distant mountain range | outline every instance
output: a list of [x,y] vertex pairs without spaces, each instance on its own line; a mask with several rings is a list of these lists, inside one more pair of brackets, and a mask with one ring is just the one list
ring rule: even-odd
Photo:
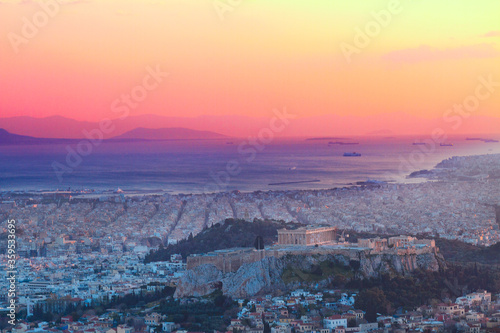
[[[151,140],[210,140],[227,138],[227,136],[212,132],[204,131],[199,131],[182,128],[169,128],[153,129],[137,128],[119,136],[104,140],[112,142],[119,142]],[[77,138],[70,139],[66,138],[39,138],[30,136],[14,134],[4,129],[0,128],[0,145],[15,145],[19,144],[24,145],[55,144],[68,144],[80,142],[81,138],[77,139]]]
[[[178,135],[183,138],[208,137],[213,138],[226,136],[239,137],[257,136],[263,129],[273,127],[275,136],[303,137],[374,135],[380,136],[395,135],[415,135],[430,136],[434,129],[441,128],[449,135],[482,133],[493,134],[500,132],[500,118],[472,115],[468,118],[461,118],[457,115],[448,116],[447,121],[443,118],[424,118],[402,112],[364,116],[347,116],[329,115],[305,117],[287,120],[285,127],[281,121],[270,122],[276,114],[270,110],[269,117],[229,116],[169,117],[154,115],[146,115],[130,116],[122,120],[118,119],[112,120],[112,130],[105,134],[105,138],[136,138],[144,136],[150,138],[174,138]],[[72,139],[84,137],[83,130],[99,129],[99,122],[80,121],[59,116],[36,118],[25,116],[18,117],[0,118],[0,127],[12,133],[40,138],[61,138]],[[169,128],[172,133],[163,135],[159,132],[149,132],[144,129],[164,129]],[[174,133],[174,128],[182,128],[184,132]],[[188,129],[201,133],[188,133]],[[295,112],[289,109],[290,115]]]
[[206,131],[200,131],[183,128],[163,128],[157,129],[141,128],[137,128],[115,137],[112,139],[135,139],[158,140],[194,140],[223,139],[228,137],[214,132]]
[[[108,133],[104,133],[104,138],[108,139],[121,136],[138,128],[150,129],[179,128],[205,132],[209,131],[219,135],[236,136],[233,134],[217,130],[227,128],[230,123],[247,123],[246,117],[238,117],[224,120],[207,117],[194,118],[172,117],[166,117],[154,115],[142,115],[138,116],[131,116],[122,120],[118,119],[112,120],[112,129]],[[12,133],[31,136],[41,138],[84,138],[84,131],[90,131],[101,128],[99,122],[80,121],[60,116],[54,116],[42,118],[37,118],[25,116],[0,118],[0,127]],[[217,124],[224,124],[224,126],[217,126]],[[234,131],[231,133],[238,133],[238,131]],[[137,137],[134,133],[130,135]],[[261,122],[264,126],[265,121]],[[191,138],[193,133],[189,134]]]

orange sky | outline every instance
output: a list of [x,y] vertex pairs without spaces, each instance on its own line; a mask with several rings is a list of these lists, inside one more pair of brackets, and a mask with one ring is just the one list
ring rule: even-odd
[[[159,68],[169,74],[129,111],[131,115],[156,114],[169,116],[236,115],[272,116],[272,108],[285,106],[301,117],[331,114],[364,116],[380,113],[405,112],[426,117],[441,117],[446,109],[475,93],[479,76],[489,77],[500,83],[500,2],[495,0],[358,1],[352,4],[344,0],[293,1],[289,0],[244,0],[232,7],[227,0],[61,0],[59,5],[53,0],[0,0],[0,71],[0,117],[27,115],[37,117],[59,115],[80,120],[97,121],[105,117],[116,118],[112,105],[123,105],[122,95],[142,92],[140,87],[149,74],[147,68]],[[500,85],[482,102],[474,114],[499,117]],[[354,42],[358,31],[374,28],[365,45]],[[386,18],[382,25],[375,20],[374,12]],[[43,4],[52,8],[51,16],[44,11]],[[26,25],[39,24],[34,33]],[[347,58],[343,50],[357,50]]]

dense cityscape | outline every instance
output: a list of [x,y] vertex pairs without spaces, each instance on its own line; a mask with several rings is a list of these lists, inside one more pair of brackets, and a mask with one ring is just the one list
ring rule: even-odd
[[0,333],[500,333],[500,0],[381,0],[359,1],[331,0],[305,1],[273,0],[0,0]]
[[[205,230],[224,223],[227,218],[240,218],[248,221],[271,220],[300,223],[309,227],[333,226],[335,231],[331,244],[311,242],[312,250],[323,254],[343,253],[350,248],[356,253],[363,249],[371,249],[371,255],[386,252],[387,244],[407,252],[416,246],[412,237],[366,240],[354,245],[340,239],[337,230],[384,235],[421,234],[483,246],[488,246],[499,242],[499,228],[497,217],[500,155],[483,156],[457,157],[442,162],[433,170],[419,173],[428,180],[414,184],[392,184],[377,182],[333,190],[183,195],[179,194],[129,195],[122,190],[103,193],[87,193],[66,191],[33,193],[3,192],[0,207],[3,232],[6,236],[8,220],[15,217],[17,225],[17,290],[19,310],[25,318],[11,332],[65,331],[72,332],[134,332],[183,331],[182,321],[168,321],[174,317],[155,312],[161,297],[135,311],[133,319],[125,309],[104,309],[97,315],[93,309],[131,295],[161,295],[172,302],[207,303],[210,292],[199,298],[180,290],[166,297],[167,288],[175,289],[178,284],[185,285],[185,274],[200,265],[185,267],[187,258],[175,253],[166,261],[144,262],[150,252],[192,237]],[[468,294],[456,299],[442,299],[444,304],[424,304],[408,312],[366,319],[362,310],[355,308],[356,294],[346,289],[317,289],[308,291],[300,289],[281,295],[257,292],[258,298],[247,293],[245,298],[232,297],[237,312],[226,318],[227,331],[264,332],[351,332],[412,330],[417,331],[452,329],[468,332],[477,332],[500,325],[500,304],[496,296],[486,292]],[[265,252],[279,257],[288,254],[312,253],[306,243],[294,250],[279,245],[286,237],[266,247]],[[66,314],[54,322],[32,321],[45,311]],[[88,310],[77,320],[70,315],[76,308]],[[2,267],[8,267],[8,255],[2,255]],[[2,295],[3,308],[8,310],[7,295]],[[8,279],[2,279],[1,289],[8,289]],[[421,246],[434,248],[434,243],[423,242]],[[233,267],[232,271],[243,269],[240,258],[240,264]],[[235,250],[238,256],[249,251]],[[269,255],[259,255],[255,262]],[[7,249],[7,238],[1,239]],[[203,276],[204,271],[194,273]]]

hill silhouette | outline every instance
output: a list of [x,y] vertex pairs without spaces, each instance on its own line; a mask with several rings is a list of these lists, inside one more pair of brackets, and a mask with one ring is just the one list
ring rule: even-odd
[[70,139],[66,139],[44,138],[38,138],[30,136],[20,135],[11,133],[4,129],[0,128],[0,145],[8,145],[25,144],[29,145],[48,144],[53,144],[70,143],[75,142],[78,140]]
[[162,128],[154,129],[138,127],[121,135],[115,137],[112,139],[134,139],[157,140],[196,140],[200,139],[204,140],[211,139],[223,139],[228,137],[218,133],[207,131],[201,131],[178,127],[174,128]]

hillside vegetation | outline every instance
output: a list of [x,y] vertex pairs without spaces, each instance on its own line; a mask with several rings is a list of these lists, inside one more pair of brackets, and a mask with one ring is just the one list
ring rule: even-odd
[[438,238],[436,240],[436,244],[446,261],[452,262],[478,264],[496,266],[500,267],[500,242],[489,247],[482,247],[476,246],[455,240],[449,240]]
[[266,246],[270,245],[277,241],[277,230],[284,228],[296,228],[303,225],[295,223],[286,223],[282,221],[260,220],[256,220],[249,222],[239,219],[226,219],[223,224],[216,224],[211,227],[204,230],[195,236],[190,235],[188,239],[182,240],[176,244],[172,244],[146,255],[145,262],[164,261],[170,260],[170,255],[175,254],[181,254],[185,259],[188,255],[205,253],[217,250],[238,247],[254,247],[257,236],[261,236]]

